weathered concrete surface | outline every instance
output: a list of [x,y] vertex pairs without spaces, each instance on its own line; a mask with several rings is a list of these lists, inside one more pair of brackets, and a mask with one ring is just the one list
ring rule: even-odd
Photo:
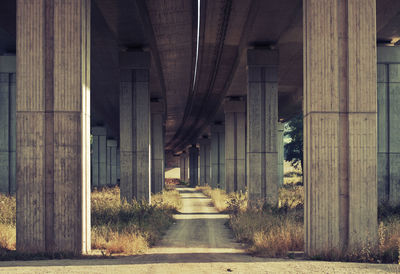
[[91,127],[92,139],[92,143],[91,166],[91,177],[92,187],[99,187],[107,185],[107,133],[105,127]]
[[255,257],[245,254],[244,248],[233,239],[232,233],[224,224],[229,216],[222,214],[218,214],[214,207],[210,207],[210,200],[200,193],[188,188],[180,189],[183,206],[179,213],[175,215],[176,221],[167,232],[162,241],[148,251],[146,255],[121,257],[113,259],[30,261],[18,261],[0,262],[0,273],[133,273],[226,273],[230,272],[237,273],[360,273],[384,273],[400,271],[400,265],[368,264],[297,260],[262,258]]
[[278,119],[278,52],[275,50],[248,50],[247,54],[248,68],[247,119],[247,177],[249,196],[249,200],[252,204],[264,201],[271,205],[277,205],[278,201],[277,153],[276,138],[277,130],[276,126]]
[[189,148],[189,158],[190,158],[189,162],[190,168],[189,166],[190,178],[190,185],[192,186],[196,186],[198,185],[199,177],[199,172],[198,174],[199,167],[198,163],[199,155],[199,150],[194,144],[193,146]]
[[236,191],[240,191],[244,192],[246,187],[246,101],[228,101],[224,103],[225,121],[225,170],[226,190],[228,193]]
[[211,188],[220,188],[224,190],[226,189],[225,182],[225,127],[222,125],[212,125],[210,130],[211,132],[211,148],[210,146],[211,152]]
[[0,56],[0,193],[13,194],[16,190],[16,182],[15,178],[16,174],[16,56]]
[[150,194],[151,188],[150,179],[150,118],[149,76],[150,56],[148,52],[120,52],[120,62],[121,72],[120,79],[121,83],[120,90],[120,145],[121,179],[120,183],[121,191],[121,198],[130,201],[133,199],[150,201]]
[[151,105],[151,189],[152,193],[158,193],[162,191],[164,187],[165,173],[165,164],[164,141],[164,111],[163,104],[159,102],[152,102]]
[[117,159],[116,155],[118,143],[116,140],[110,140],[112,139],[108,140],[107,141],[107,185],[112,186],[116,185],[117,183]]
[[278,170],[278,186],[282,188],[284,181],[284,140],[283,142],[284,136],[284,123],[277,122],[277,150]]
[[17,0],[17,8],[17,111],[17,145],[16,149],[17,165],[17,250],[21,252],[65,252],[84,253],[90,249],[90,54],[89,50],[90,40],[90,0],[64,1],[31,1]]
[[211,184],[211,179],[210,158],[210,147],[211,143],[210,139],[206,138],[202,138],[198,140],[200,147],[199,155],[200,167],[200,179],[199,184],[202,186]]
[[377,75],[378,99],[378,195],[380,204],[389,204],[393,206],[400,206],[400,107],[400,47],[377,47],[378,58],[378,71]]
[[304,39],[305,43],[304,56],[304,144],[305,219],[305,251],[311,255],[335,251],[339,252],[377,245],[377,112],[376,70],[376,57],[375,0],[358,1],[354,0],[327,1],[307,0],[304,3]]
[[186,182],[186,170],[187,172],[186,165],[186,153],[184,152],[182,152],[179,157],[180,157],[179,162],[180,160],[180,180],[184,182]]

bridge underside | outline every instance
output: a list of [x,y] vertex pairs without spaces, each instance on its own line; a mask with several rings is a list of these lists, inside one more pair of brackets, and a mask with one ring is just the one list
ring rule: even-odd
[[265,202],[276,206],[283,172],[282,123],[302,112],[304,118],[305,250],[311,255],[354,250],[377,244],[377,202],[399,205],[400,201],[399,118],[398,102],[400,59],[400,2],[396,0],[253,0],[239,1],[87,0],[62,1],[44,0],[4,0],[0,5],[0,192],[17,192],[17,249],[24,252],[87,252],[90,248],[90,188],[120,183],[122,198],[151,200],[151,194],[163,190],[165,169],[180,166],[182,180],[232,191],[248,190],[251,203]]

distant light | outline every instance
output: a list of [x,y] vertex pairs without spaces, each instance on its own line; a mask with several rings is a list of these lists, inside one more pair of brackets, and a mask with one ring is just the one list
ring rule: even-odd
[[393,37],[390,43],[392,46],[399,46],[400,44],[400,37],[395,37],[394,39]]

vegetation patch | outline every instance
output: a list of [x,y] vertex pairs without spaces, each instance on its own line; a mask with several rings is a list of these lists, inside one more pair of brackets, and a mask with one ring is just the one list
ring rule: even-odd
[[[152,204],[148,204],[134,201],[133,203],[121,202],[119,186],[113,188],[104,188],[94,191],[91,196],[92,248],[100,250],[103,255],[122,254],[130,255],[143,253],[150,246],[160,239],[167,229],[173,222],[173,215],[181,206],[178,190],[167,191],[152,196]],[[15,252],[16,238],[16,204],[15,197],[0,194],[0,259],[32,259],[55,258],[68,258],[72,256],[67,254],[40,254],[30,255],[18,254]]]

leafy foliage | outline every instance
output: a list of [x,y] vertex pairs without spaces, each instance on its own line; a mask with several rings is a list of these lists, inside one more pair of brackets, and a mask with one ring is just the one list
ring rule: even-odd
[[289,142],[285,144],[284,148],[285,152],[285,159],[290,162],[294,167],[298,167],[299,164],[303,171],[303,118],[301,113],[291,119],[287,124],[285,130],[285,134],[284,132],[285,137],[289,139]]

